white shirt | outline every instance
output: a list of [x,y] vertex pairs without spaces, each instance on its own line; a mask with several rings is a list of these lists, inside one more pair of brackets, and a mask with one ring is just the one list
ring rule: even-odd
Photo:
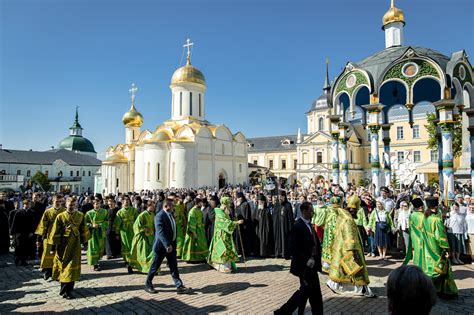
[[461,214],[456,212],[451,212],[449,217],[446,221],[446,225],[448,228],[448,232],[455,234],[464,234],[466,231],[466,221],[465,216]]
[[384,209],[389,212],[394,208],[395,208],[395,202],[390,198],[384,198],[380,197],[378,200],[382,202],[384,206]]
[[397,227],[398,229],[405,230],[409,228],[409,223],[410,211],[401,210],[398,214]]
[[375,218],[375,222],[387,222],[387,217],[388,211],[382,210],[380,210],[376,209]]
[[474,234],[474,213],[470,212],[468,212],[466,216],[467,229],[467,233],[470,234]]

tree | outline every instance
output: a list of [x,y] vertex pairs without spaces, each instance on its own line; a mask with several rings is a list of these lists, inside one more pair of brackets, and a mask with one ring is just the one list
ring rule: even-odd
[[[428,142],[428,149],[434,150],[438,150],[438,143],[436,137],[436,130],[437,124],[433,121],[436,120],[436,113],[427,113],[427,120],[428,124],[424,126],[427,130],[429,135]],[[460,156],[462,153],[462,121],[459,119],[457,119],[454,124],[453,133],[453,156],[456,157]]]
[[38,171],[31,177],[31,181],[38,184],[44,191],[49,191],[51,187],[50,183],[46,175],[39,171]]

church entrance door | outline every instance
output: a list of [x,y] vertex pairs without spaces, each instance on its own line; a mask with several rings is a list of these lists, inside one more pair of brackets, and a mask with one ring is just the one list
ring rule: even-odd
[[220,189],[224,187],[226,185],[226,181],[225,176],[221,173],[219,174],[218,183],[218,188]]

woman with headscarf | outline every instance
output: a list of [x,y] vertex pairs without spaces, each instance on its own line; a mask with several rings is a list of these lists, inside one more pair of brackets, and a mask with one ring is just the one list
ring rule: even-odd
[[235,262],[239,260],[233,237],[233,233],[237,226],[243,223],[243,220],[233,221],[230,217],[230,207],[232,202],[230,197],[225,196],[220,199],[221,208],[215,208],[215,219],[214,234],[209,249],[208,264],[220,272],[229,273],[237,270]]
[[376,209],[371,213],[369,221],[369,226],[370,230],[375,232],[375,242],[379,253],[380,259],[384,260],[388,259],[386,257],[387,249],[390,245],[389,234],[394,227],[394,225],[391,217],[389,211],[385,210],[383,202],[380,198],[376,202]]

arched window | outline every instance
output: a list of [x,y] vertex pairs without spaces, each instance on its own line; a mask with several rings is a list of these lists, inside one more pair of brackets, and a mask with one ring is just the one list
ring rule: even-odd
[[150,181],[150,162],[148,162],[147,165],[147,181]]
[[179,99],[180,107],[180,116],[182,116],[182,92],[180,92],[180,101]]
[[160,179],[160,163],[157,163],[157,181],[161,180]]
[[190,110],[189,112],[191,117],[193,115],[193,111],[192,100],[192,93],[191,91],[189,95],[190,103]]
[[175,162],[173,162],[172,165],[172,180],[175,181]]
[[308,153],[307,152],[303,152],[305,153],[302,153],[302,164],[306,164],[307,162],[307,157]]
[[320,119],[319,117],[319,122],[318,129],[319,131],[323,131],[324,129],[324,120],[322,116]]
[[350,150],[350,163],[353,163],[353,152],[354,151]]
[[222,144],[222,155],[226,154],[225,153],[225,144]]
[[201,103],[202,105],[201,98],[201,94],[199,94],[199,116],[202,116],[202,107]]

